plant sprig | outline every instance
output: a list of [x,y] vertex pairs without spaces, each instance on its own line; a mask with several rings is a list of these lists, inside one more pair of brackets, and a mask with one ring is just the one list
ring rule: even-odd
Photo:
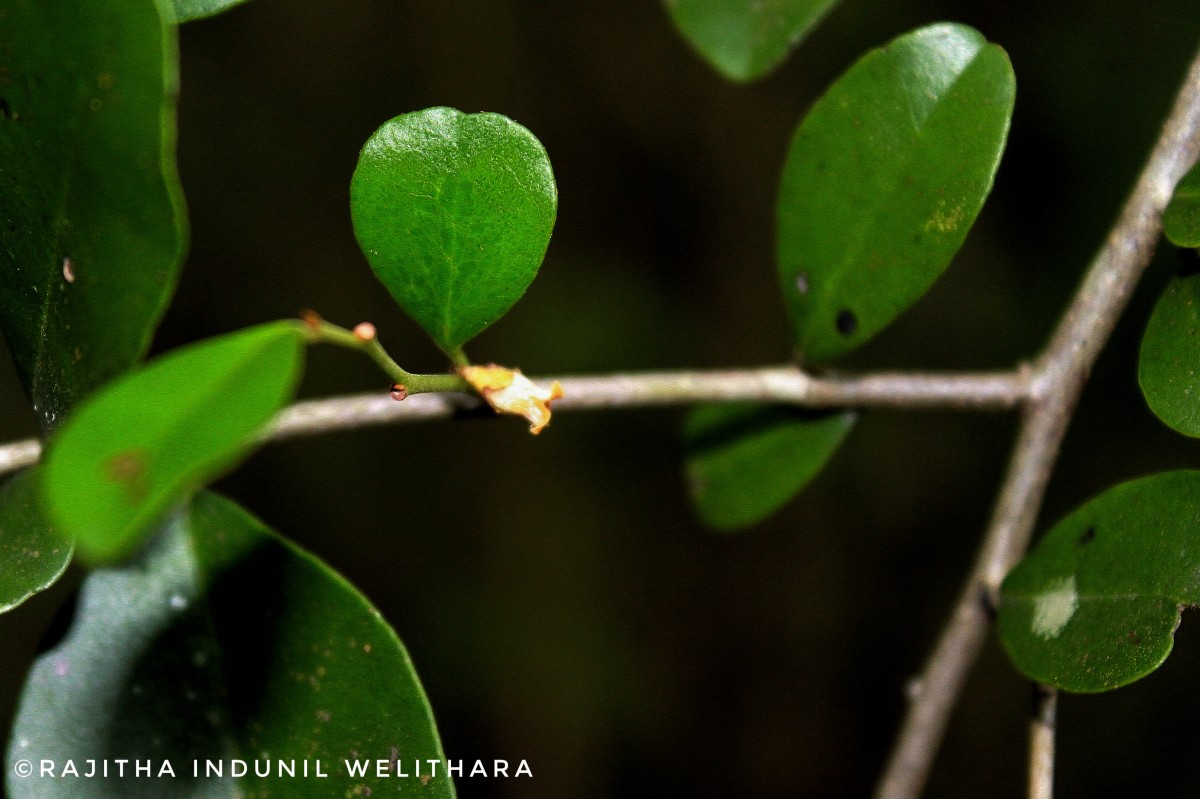
[[375,326],[367,321],[359,324],[351,330],[331,323],[309,310],[302,315],[309,343],[327,343],[362,352],[372,359],[393,382],[393,394],[398,400],[413,394],[450,391],[471,392],[472,388],[460,374],[418,374],[409,372],[398,365],[380,343]]

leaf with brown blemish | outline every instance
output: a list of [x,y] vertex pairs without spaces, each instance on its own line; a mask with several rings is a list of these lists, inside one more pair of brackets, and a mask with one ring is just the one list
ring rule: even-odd
[[113,455],[103,463],[102,470],[106,479],[122,486],[128,502],[133,505],[144,502],[149,492],[150,452],[144,448],[134,448]]
[[265,426],[292,396],[302,368],[305,339],[303,323],[287,321],[258,326],[176,350],[111,383],[77,409],[48,444],[43,466],[39,470],[48,514],[62,534],[75,541],[81,556],[93,563],[111,562],[131,554],[169,511],[254,449]]

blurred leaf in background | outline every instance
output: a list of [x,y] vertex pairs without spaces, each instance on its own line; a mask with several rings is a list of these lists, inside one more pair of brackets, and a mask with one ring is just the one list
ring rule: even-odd
[[34,0],[7,0],[0,8],[0,48],[4,64],[0,120],[0,219],[6,227],[0,254],[0,325],[21,379],[45,430],[59,424],[70,406],[101,383],[129,367],[143,355],[173,293],[186,244],[187,222],[175,162],[175,106],[178,87],[177,38],[163,1],[87,0],[41,3]]
[[[26,687],[8,755],[8,793],[14,799],[96,796],[153,797],[233,796],[283,793],[295,797],[354,796],[399,789],[419,796],[453,799],[455,791],[444,771],[425,780],[415,774],[414,760],[444,759],[426,698],[403,645],[380,615],[350,584],[320,561],[272,533],[229,500],[204,493],[168,524],[143,556],[126,568],[95,571],[84,583],[74,621],[63,642],[40,657]],[[152,765],[155,780],[136,776],[129,764],[124,779],[21,777],[12,764],[23,757],[75,763],[79,767],[110,755]],[[375,761],[395,758],[402,751],[406,776],[376,776]],[[290,776],[277,770],[279,760],[315,770],[320,761],[327,776]],[[343,760],[371,760],[365,775],[352,776]],[[233,758],[251,762],[249,777],[231,777]],[[207,775],[207,759],[223,765],[222,777]],[[157,778],[164,762],[170,763],[175,779]],[[266,765],[272,776],[259,778],[253,769]]]

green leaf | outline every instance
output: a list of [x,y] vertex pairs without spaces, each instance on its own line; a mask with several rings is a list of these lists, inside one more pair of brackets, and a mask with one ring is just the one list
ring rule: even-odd
[[1164,213],[1163,222],[1165,236],[1176,246],[1192,248],[1200,248],[1200,164],[1196,164],[1177,185],[1171,200]]
[[1188,436],[1200,437],[1200,340],[1196,333],[1200,326],[1200,274],[1175,278],[1160,298],[1152,314],[1142,341],[1139,364],[1139,382],[1149,407],[1167,425]]
[[685,423],[686,470],[691,497],[701,521],[717,530],[730,531],[756,524],[780,508],[818,474],[852,428],[856,416],[849,412],[814,412],[790,407],[735,403],[697,407]]
[[[71,628],[62,642],[37,660],[24,688],[8,754],[8,791],[12,799],[187,798],[202,797],[359,797],[397,794],[450,799],[455,791],[442,766],[428,782],[415,775],[414,760],[444,760],[429,706],[403,644],[367,600],[325,564],[275,535],[234,504],[212,494],[200,494],[189,512],[179,513],[136,561],[125,568],[96,571],[85,581]],[[19,760],[73,762],[83,771],[89,759],[129,759],[127,779],[16,777]],[[375,777],[375,761],[396,756],[408,777]],[[343,760],[372,761],[367,777],[351,778]],[[151,778],[131,776],[134,760],[151,763]],[[250,776],[237,779],[230,775],[234,760],[246,761]],[[206,759],[223,764],[223,777],[205,777]],[[294,763],[297,777],[278,776],[278,762]],[[255,778],[254,765],[270,767],[273,777]],[[167,762],[176,778],[157,776]],[[315,776],[318,763],[327,777]],[[192,777],[196,759],[200,777]]]
[[173,292],[185,247],[186,218],[175,166],[175,103],[178,79],[176,34],[163,4],[125,0],[0,0],[0,200],[0,327],[45,430],[53,427],[79,398],[137,361],[144,353]]
[[1009,575],[1003,584],[998,622],[1001,639],[1017,667],[1034,680],[1073,692],[1096,692],[1110,690],[1132,682],[1154,671],[1170,653],[1182,606],[1200,604],[1200,544],[1195,533],[1200,525],[1200,471],[1174,471],[1138,479],[1116,486],[1078,508],[1052,528],[1033,551]]
[[1015,80],[1006,54],[969,27],[941,23],[914,31],[861,58],[814,106],[794,135],[783,174],[778,207],[778,254],[780,279],[800,352],[808,361],[825,361],[864,343],[923,295],[954,257],[988,194],[1005,144],[1014,100]]
[[92,563],[116,560],[130,553],[173,506],[244,457],[253,447],[264,426],[292,396],[302,369],[304,334],[299,322],[274,322],[215,338],[174,351],[106,387],[80,408],[50,442],[41,471],[48,513],[62,533],[75,539],[80,555]]
[[180,23],[219,14],[242,3],[246,0],[173,0],[174,17],[175,21]]
[[73,548],[50,527],[41,510],[36,481],[32,472],[27,471],[14,476],[0,488],[0,614],[13,609],[34,594],[47,588],[59,579],[70,561]]
[[546,151],[528,130],[504,116],[491,113],[465,114],[450,108],[433,108],[393,118],[372,135],[363,149],[351,183],[351,208],[356,237],[374,271],[404,310],[415,319],[445,352],[452,353],[501,316],[523,295],[542,263],[556,215],[557,191]]
[[684,37],[706,61],[725,77],[734,81],[747,82],[760,78],[772,71],[783,61],[791,50],[824,16],[839,0],[664,0],[672,18]]

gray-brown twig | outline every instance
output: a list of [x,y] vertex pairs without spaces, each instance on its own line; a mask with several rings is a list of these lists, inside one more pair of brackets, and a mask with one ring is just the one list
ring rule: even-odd
[[[930,408],[1001,410],[1017,407],[1032,395],[1028,369],[1007,372],[944,374],[884,373],[860,376],[813,377],[790,365],[741,370],[684,371],[558,378],[566,395],[554,403],[554,411],[565,411],[681,405],[703,402],[762,401],[817,408],[856,407]],[[281,412],[264,436],[268,440],[279,440],[370,426],[444,418],[481,406],[476,398],[461,393],[418,394],[396,403],[385,390],[377,393],[298,402]],[[34,464],[41,453],[39,442],[29,439],[0,446],[0,474]],[[556,378],[535,378],[535,382],[550,384]]]
[[1026,550],[1065,431],[1090,371],[1152,255],[1161,230],[1161,216],[1176,184],[1196,160],[1200,148],[1200,53],[1190,67],[1170,115],[1138,181],[1042,355],[1035,362],[1031,379],[1032,395],[1024,409],[1021,426],[1008,470],[976,563],[945,628],[917,683],[923,688],[911,700],[906,719],[876,794],[877,799],[913,799],[920,794],[966,675],[977,656],[989,626],[988,606],[993,602],[1001,580]]

